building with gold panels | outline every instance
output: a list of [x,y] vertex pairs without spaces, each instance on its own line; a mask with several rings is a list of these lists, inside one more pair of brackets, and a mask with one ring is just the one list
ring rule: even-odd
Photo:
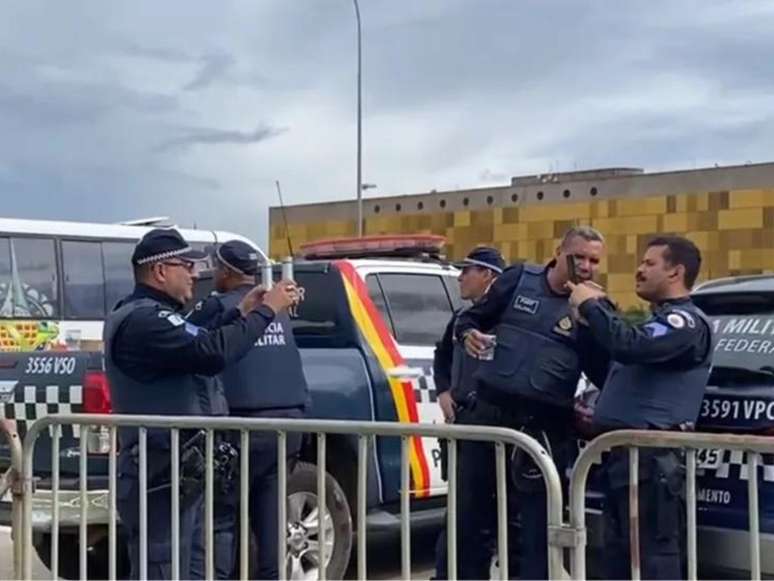
[[[602,284],[626,307],[638,304],[633,289],[633,275],[648,239],[660,233],[676,233],[692,238],[704,255],[701,280],[731,275],[774,272],[774,163],[765,163],[646,174],[639,168],[617,168],[515,177],[503,186],[364,199],[364,230],[366,234],[431,233],[447,236],[446,252],[449,259],[461,259],[476,244],[496,245],[508,260],[548,261],[564,231],[573,224],[591,224],[606,236],[609,252],[602,266]],[[356,202],[346,201],[286,207],[290,238],[296,249],[304,242],[329,237],[356,235]],[[287,233],[280,209],[270,208],[270,252],[273,257],[288,255]]]

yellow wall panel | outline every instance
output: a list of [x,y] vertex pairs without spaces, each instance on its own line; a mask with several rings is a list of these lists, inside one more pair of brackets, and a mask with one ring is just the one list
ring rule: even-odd
[[589,203],[561,203],[559,204],[535,205],[522,207],[519,212],[520,220],[526,222],[557,220],[575,220],[584,218],[588,219],[591,218],[591,208]]
[[763,228],[764,222],[762,208],[747,208],[745,209],[723,210],[718,211],[718,228],[722,230],[756,228]]
[[616,216],[641,216],[653,214],[661,215],[667,212],[667,196],[659,196],[646,198],[617,200],[616,207]]
[[527,224],[528,228],[527,237],[531,240],[549,238],[553,238],[553,222],[549,221],[542,222],[534,222]]
[[634,284],[634,276],[632,273],[626,274],[611,274],[613,273],[607,275],[607,290],[611,293],[622,291],[631,291]]
[[729,192],[729,208],[745,208],[769,206],[774,206],[774,190],[770,189],[764,190],[760,188],[755,190],[734,190]]
[[502,224],[494,226],[494,240],[515,241],[523,240],[527,239],[527,231],[528,229],[527,224]]
[[454,212],[454,227],[460,227],[469,226],[471,223],[471,216],[469,211],[464,211],[460,212]]
[[609,202],[605,200],[601,201],[591,202],[591,213],[590,218],[605,218],[609,217],[610,213],[609,208]]

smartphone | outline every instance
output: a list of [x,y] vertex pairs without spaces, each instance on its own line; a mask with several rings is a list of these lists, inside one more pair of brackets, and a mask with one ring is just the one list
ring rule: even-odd
[[568,280],[574,284],[579,284],[580,280],[577,273],[575,259],[574,255],[567,255],[566,258],[567,262]]

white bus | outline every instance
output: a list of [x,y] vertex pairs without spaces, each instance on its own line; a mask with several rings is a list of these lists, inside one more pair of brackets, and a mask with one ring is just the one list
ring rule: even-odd
[[[159,218],[116,224],[11,219],[0,219],[0,352],[101,350],[103,320],[117,301],[130,293],[134,287],[130,259],[135,243],[149,230],[164,224],[167,219]],[[254,246],[253,242],[239,235],[219,231],[180,229],[181,234],[194,248],[207,251],[212,245],[232,239],[242,239]]]

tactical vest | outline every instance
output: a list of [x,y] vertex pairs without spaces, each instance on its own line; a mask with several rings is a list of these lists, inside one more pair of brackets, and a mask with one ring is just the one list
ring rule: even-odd
[[[115,336],[123,321],[138,308],[156,307],[167,308],[159,302],[148,297],[127,303],[111,313],[106,319],[103,334],[105,354],[105,367],[110,387],[112,407],[116,414],[153,415],[222,415],[227,413],[225,398],[217,378],[191,374],[170,375],[149,382],[141,382],[127,375],[115,364],[113,353]],[[122,449],[128,449],[137,442],[137,428],[119,428],[119,439]],[[168,430],[149,430],[149,446],[167,448],[169,440]]]
[[[303,370],[301,358],[294,337],[290,318],[286,312],[278,314],[250,351],[239,361],[227,367],[221,375],[229,408],[233,410],[259,410],[283,408],[305,407],[309,400],[309,390]],[[226,310],[236,307],[251,287],[244,286],[216,296]]]
[[545,274],[545,267],[534,265],[525,265],[519,282],[496,330],[496,346],[493,360],[481,362],[473,376],[491,389],[550,404],[571,407],[581,372],[579,358],[576,351],[577,329],[570,315],[568,296],[558,296],[549,289]]
[[[599,429],[631,428],[636,429],[672,429],[684,423],[695,423],[699,413],[711,367],[713,350],[711,341],[706,353],[698,354],[693,364],[672,365],[668,362],[650,365],[642,364],[625,365],[616,362],[612,365],[603,389],[596,404],[593,422]],[[706,324],[709,333],[712,328],[702,311],[691,302],[679,303],[679,308],[698,318],[697,325]]]

